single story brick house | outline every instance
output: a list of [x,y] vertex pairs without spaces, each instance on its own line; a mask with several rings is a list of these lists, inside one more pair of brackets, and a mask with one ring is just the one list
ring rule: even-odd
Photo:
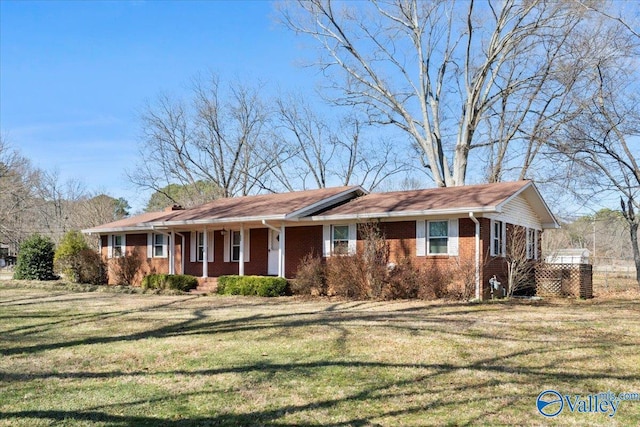
[[475,268],[476,296],[482,298],[488,295],[488,280],[494,275],[503,280],[506,276],[504,258],[507,245],[507,229],[514,226],[523,228],[526,237],[527,257],[541,259],[540,240],[543,229],[558,228],[558,223],[532,181],[517,181],[500,183],[380,193],[368,193],[359,186],[353,186],[220,199],[188,209],[173,206],[161,212],[146,213],[88,229],[82,232],[99,236],[101,254],[110,263],[120,256],[139,256],[142,262],[138,279],[149,273],[188,274],[204,278],[230,274],[251,275],[271,275],[290,278],[294,277],[301,259],[310,252],[326,257],[355,252],[362,242],[357,223],[376,222],[389,244],[391,263],[408,256],[416,265],[427,262],[445,263],[471,262]]

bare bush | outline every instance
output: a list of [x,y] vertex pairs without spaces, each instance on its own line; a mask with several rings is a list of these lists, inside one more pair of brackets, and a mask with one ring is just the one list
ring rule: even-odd
[[471,298],[475,289],[475,272],[473,262],[465,262],[452,266],[432,260],[421,266],[414,265],[410,257],[403,257],[394,264],[389,264],[389,244],[375,223],[359,224],[359,234],[364,244],[356,254],[329,257],[325,260],[311,253],[305,256],[301,261],[292,289],[294,293],[304,295],[333,295],[353,299],[419,299],[431,300],[445,298],[462,300]]
[[399,262],[389,269],[384,286],[382,291],[381,298],[386,300],[401,299],[413,299],[417,298],[424,279],[420,272],[411,262],[410,258],[404,257]]
[[300,262],[295,279],[291,284],[291,289],[294,294],[318,296],[327,296],[327,284],[325,268],[323,259],[312,252],[303,257]]
[[506,257],[507,269],[507,296],[512,297],[515,293],[535,288],[535,281],[534,274],[536,262],[528,253],[527,246],[527,238],[526,234],[527,230],[524,227],[514,226],[508,228]]
[[473,260],[458,260],[456,266],[451,269],[452,279],[447,288],[447,297],[451,299],[460,300],[469,300],[474,296],[475,290],[475,266]]
[[367,267],[361,254],[337,256],[327,259],[326,268],[326,276],[328,291],[329,294],[354,299],[365,299],[370,297],[370,291],[367,279]]
[[444,268],[435,262],[430,262],[422,267],[418,273],[422,276],[421,285],[418,294],[418,298],[423,299],[430,300],[443,298],[447,296],[447,289],[451,279],[451,275],[448,269]]
[[143,262],[138,249],[127,252],[125,256],[119,257],[114,259],[112,265],[112,270],[117,285],[133,285],[136,283],[136,279]]
[[86,283],[96,285],[101,285],[105,284],[107,280],[106,275],[106,266],[101,256],[94,250],[88,248],[80,251],[77,256],[78,260],[77,279],[78,283]]
[[367,287],[369,291],[369,296],[373,298],[379,298],[382,292],[383,286],[387,278],[387,273],[389,257],[389,246],[384,235],[380,231],[379,226],[375,223],[365,223],[359,225],[359,231],[364,244],[362,255],[362,259],[364,263],[366,277]]

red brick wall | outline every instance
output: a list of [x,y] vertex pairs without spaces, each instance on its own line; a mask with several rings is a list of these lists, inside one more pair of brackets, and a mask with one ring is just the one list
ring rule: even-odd
[[295,275],[301,260],[307,254],[312,253],[321,257],[323,253],[323,228],[321,224],[316,226],[312,226],[290,227],[285,230],[285,276],[292,279]]
[[[126,245],[125,250],[126,256],[137,256],[141,261],[141,266],[140,273],[135,277],[134,285],[140,285],[142,278],[146,275],[156,273],[168,273],[169,269],[169,258],[147,258],[147,233],[140,233],[136,234],[126,234]],[[108,269],[108,284],[116,284],[114,269],[117,262],[116,258],[108,259],[108,236],[101,236],[102,251],[101,255],[107,263]],[[178,235],[176,242],[176,271],[179,271],[181,246],[181,240]]]
[[[416,225],[415,221],[399,221],[397,222],[386,222],[378,224],[380,231],[384,236],[389,245],[390,253],[390,262],[396,263],[401,259],[408,257],[415,257],[416,251]],[[359,233],[358,239],[363,239]]]
[[[379,224],[380,229],[389,243],[391,262],[397,262],[404,257],[410,257],[415,264],[420,265],[428,264],[451,268],[467,262],[473,267],[475,260],[475,223],[470,219],[462,217],[459,221],[459,257],[452,257],[445,255],[416,257],[416,230],[415,221],[384,222]],[[322,225],[287,227],[285,234],[286,276],[290,278],[294,277],[302,257],[311,252],[321,256],[323,251]],[[490,233],[490,219],[479,218],[481,237],[481,269],[480,274],[484,297],[489,298],[488,280],[494,275],[502,282],[506,282],[506,265],[503,257],[489,257]],[[268,228],[250,229],[250,261],[245,264],[245,275],[266,275],[268,267]],[[131,252],[138,246],[140,256],[143,260],[143,267],[138,282],[142,279],[143,275],[151,272],[168,273],[168,258],[146,258],[147,233],[126,235],[126,251]],[[214,262],[208,264],[208,275],[212,277],[229,274],[238,274],[238,262],[224,262],[224,237],[217,230],[214,234]],[[184,242],[185,270],[184,274],[202,276],[202,262],[190,262],[190,233],[185,231],[183,243],[181,236],[176,236],[176,273],[184,273],[180,271],[181,259],[181,246]],[[106,260],[108,240],[107,236],[102,236],[102,256]],[[362,236],[359,235],[358,248],[362,247]],[[110,283],[114,283],[113,275],[109,274]],[[107,260],[111,266],[115,260]]]

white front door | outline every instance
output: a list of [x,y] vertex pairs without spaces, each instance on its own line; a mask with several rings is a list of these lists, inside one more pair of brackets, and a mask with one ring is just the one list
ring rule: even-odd
[[268,275],[278,275],[279,271],[278,270],[280,250],[279,249],[279,241],[280,233],[269,228],[268,259]]

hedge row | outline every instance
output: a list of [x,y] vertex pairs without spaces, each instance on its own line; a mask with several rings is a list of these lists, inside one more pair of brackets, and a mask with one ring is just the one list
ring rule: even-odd
[[191,290],[197,288],[198,284],[196,277],[188,275],[153,274],[144,277],[142,281],[142,289],[146,290],[150,289],[155,290],[174,290],[186,292]]
[[218,294],[272,297],[285,295],[287,288],[287,281],[283,278],[258,276],[246,276],[229,275],[218,277]]

